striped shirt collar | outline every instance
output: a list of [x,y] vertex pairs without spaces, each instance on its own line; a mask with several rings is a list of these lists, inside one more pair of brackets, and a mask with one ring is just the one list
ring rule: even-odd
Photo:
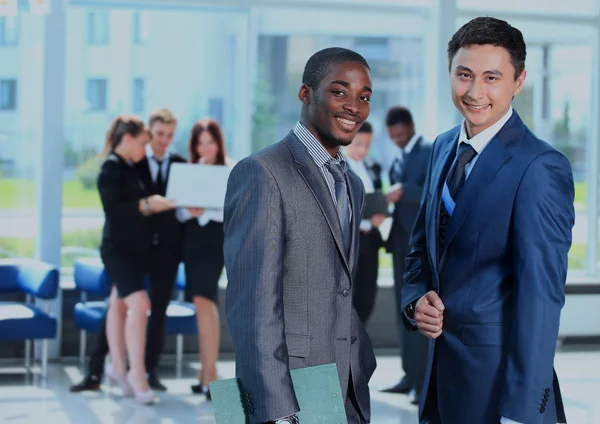
[[332,158],[330,154],[309,130],[298,120],[293,130],[294,133],[300,140],[307,149],[312,159],[318,167],[322,167],[327,163],[331,161],[338,161],[344,169],[346,166],[346,161],[341,149],[339,149],[335,158]]

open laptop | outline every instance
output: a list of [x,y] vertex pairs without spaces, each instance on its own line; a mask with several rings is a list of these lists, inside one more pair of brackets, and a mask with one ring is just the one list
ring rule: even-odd
[[228,179],[231,169],[230,167],[219,165],[208,165],[185,163],[174,163],[170,166],[166,197],[175,201],[178,207],[193,207],[207,209],[223,209]]

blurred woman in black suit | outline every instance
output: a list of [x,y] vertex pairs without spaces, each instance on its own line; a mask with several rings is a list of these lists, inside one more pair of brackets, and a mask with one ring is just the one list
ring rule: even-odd
[[[217,371],[216,367],[218,355],[220,334],[218,308],[218,283],[224,267],[223,244],[224,237],[223,228],[223,210],[205,210],[194,208],[179,212],[180,220],[185,221],[183,255],[186,274],[186,288],[187,296],[192,299],[196,307],[201,368],[198,378],[199,382],[191,387],[194,393],[205,393],[209,398],[208,383],[217,379]],[[192,129],[188,146],[190,162],[209,165],[233,166],[233,162],[226,157],[224,138],[221,127],[215,120],[206,118],[198,121]]]
[[[379,250],[383,242],[378,228],[385,219],[385,215],[375,214],[369,219],[361,220],[360,232],[359,257],[354,286],[353,303],[361,320],[365,326],[372,313],[376,300],[379,260]],[[360,178],[363,183],[366,194],[381,190],[382,186],[380,165],[367,156],[369,152],[374,130],[369,122],[364,122],[351,144],[347,146],[344,152],[349,166]]]
[[[113,121],[107,134],[105,150],[107,157],[101,168],[98,179],[98,188],[105,215],[105,221],[100,251],[105,268],[113,283],[107,315],[107,332],[111,361],[111,366],[106,369],[106,375],[120,384],[125,395],[134,396],[138,402],[146,404],[153,403],[155,399],[147,380],[144,360],[147,318],[151,306],[144,285],[144,278],[147,272],[148,256],[151,245],[151,234],[148,228],[147,216],[175,208],[174,204],[160,195],[145,196],[145,189],[133,166],[147,155],[145,148],[150,136],[147,128],[141,120],[136,117],[120,115]],[[129,374],[126,373],[126,353],[129,360]]]

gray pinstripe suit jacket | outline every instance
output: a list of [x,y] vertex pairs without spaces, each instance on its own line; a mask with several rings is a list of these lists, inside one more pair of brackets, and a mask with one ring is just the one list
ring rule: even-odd
[[328,363],[336,363],[343,393],[346,397],[350,374],[361,412],[366,421],[370,421],[370,399],[368,382],[376,366],[371,342],[352,304],[352,282],[357,264],[360,216],[364,207],[364,190],[360,179],[352,172],[348,172],[351,205],[353,212],[351,249],[348,255],[344,252],[341,229],[333,200],[322,175],[300,140],[291,132],[283,140],[239,162],[230,175],[225,203],[224,220],[225,243],[224,251],[228,282],[226,297],[227,322],[233,341],[236,358],[236,372],[245,393],[251,424],[260,423],[296,413],[299,409],[290,377],[290,369]]

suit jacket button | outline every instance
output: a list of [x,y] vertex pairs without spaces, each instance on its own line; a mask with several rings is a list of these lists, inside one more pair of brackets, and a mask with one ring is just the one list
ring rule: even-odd
[[342,291],[342,295],[345,297],[347,297],[350,293],[351,292],[347,289],[345,289]]
[[351,338],[351,344],[353,344],[357,342],[357,337],[353,336]]

